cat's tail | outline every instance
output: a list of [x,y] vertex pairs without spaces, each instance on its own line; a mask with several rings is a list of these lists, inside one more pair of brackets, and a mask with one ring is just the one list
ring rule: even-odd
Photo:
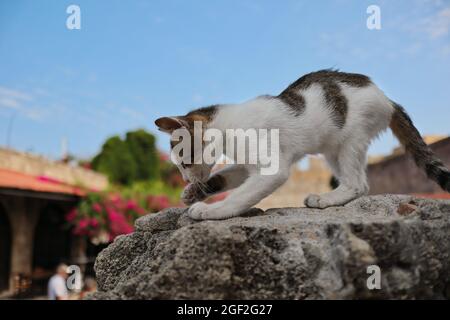
[[390,124],[391,130],[405,148],[407,152],[411,153],[416,164],[425,171],[428,177],[438,183],[443,190],[450,192],[450,171],[444,164],[433,152],[427,144],[423,140],[419,132],[413,124],[412,121],[402,106],[392,101],[392,103],[394,110]]

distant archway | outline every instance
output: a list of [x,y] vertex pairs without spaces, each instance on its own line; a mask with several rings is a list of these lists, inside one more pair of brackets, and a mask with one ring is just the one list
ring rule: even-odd
[[8,217],[6,211],[0,203],[0,292],[9,288],[10,268],[11,260],[11,229]]
[[45,291],[46,285],[49,277],[53,274],[56,267],[59,263],[65,262],[69,262],[71,245],[71,234],[68,228],[64,217],[66,210],[58,205],[50,204],[41,209],[39,220],[35,230],[33,254],[33,291],[36,293]]

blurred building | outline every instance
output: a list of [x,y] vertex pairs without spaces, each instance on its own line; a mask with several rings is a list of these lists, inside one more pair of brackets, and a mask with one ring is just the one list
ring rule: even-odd
[[322,157],[318,156],[310,156],[307,158],[308,164],[307,169],[303,170],[296,166],[292,166],[290,176],[287,182],[272,194],[260,202],[257,207],[264,209],[280,207],[296,207],[303,206],[303,199],[312,192],[318,194],[331,191],[330,183],[331,173]]
[[[403,147],[397,147],[389,156],[369,156],[368,177],[370,188],[370,194],[377,194],[389,193],[400,194],[412,194],[423,197],[436,198],[450,198],[450,194],[445,192],[433,181],[427,178],[423,170],[417,167],[410,155],[405,154]],[[331,190],[331,173],[322,157],[308,156],[309,166],[306,170],[301,170],[295,165],[287,182],[271,195],[260,202],[257,206],[264,209],[276,207],[294,207],[303,206],[303,201],[306,196],[311,193],[320,194]],[[424,140],[442,161],[450,168],[450,137],[446,136],[425,136]]]
[[[427,178],[425,172],[416,165],[410,155],[405,153],[403,147],[397,147],[390,155],[383,157],[373,157],[369,158],[368,175],[371,194],[393,193],[396,194],[414,194],[426,197],[439,198],[449,198],[449,194],[443,191],[437,183]],[[423,138],[436,155],[445,163],[447,167],[450,167],[450,137],[446,136],[427,136]]]
[[64,163],[51,161],[41,157],[33,155],[0,148],[0,292],[30,289],[31,286],[44,288],[49,277],[58,263],[63,262],[82,265],[86,263],[87,255],[87,244],[83,239],[73,236],[66,224],[64,217],[67,212],[76,205],[80,198],[84,196],[87,191],[102,190],[106,188],[108,183],[106,177],[93,171]]

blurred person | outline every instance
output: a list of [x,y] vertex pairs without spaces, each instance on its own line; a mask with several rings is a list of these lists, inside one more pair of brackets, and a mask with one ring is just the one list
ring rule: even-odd
[[56,269],[56,273],[50,279],[48,285],[48,300],[67,300],[69,296],[68,291],[66,284],[66,280],[68,276],[67,270],[68,266],[64,264],[59,264]]

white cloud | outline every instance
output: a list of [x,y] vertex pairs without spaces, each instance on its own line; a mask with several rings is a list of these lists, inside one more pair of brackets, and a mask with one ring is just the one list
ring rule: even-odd
[[0,86],[0,108],[13,109],[18,110],[23,108],[25,104],[31,101],[32,99],[31,95],[28,94],[20,91]]
[[37,107],[33,104],[34,98],[31,94],[27,93],[17,90],[1,86],[0,87],[0,108],[9,109],[15,110],[26,117],[33,120],[41,120],[46,113],[44,108]]
[[0,106],[2,107],[15,109],[19,107],[19,102],[15,99],[8,97],[0,97]]
[[16,106],[20,105],[23,102],[32,100],[32,98],[30,95],[17,90],[12,89],[0,86],[0,100],[2,100],[7,104],[11,105],[13,104]]
[[449,34],[450,28],[450,7],[447,7],[440,10],[434,15],[425,19],[424,20],[424,26],[426,31],[432,39],[440,38],[445,36]]
[[27,118],[34,120],[41,120],[43,119],[45,115],[42,109],[38,108],[29,108],[22,110],[22,112]]

